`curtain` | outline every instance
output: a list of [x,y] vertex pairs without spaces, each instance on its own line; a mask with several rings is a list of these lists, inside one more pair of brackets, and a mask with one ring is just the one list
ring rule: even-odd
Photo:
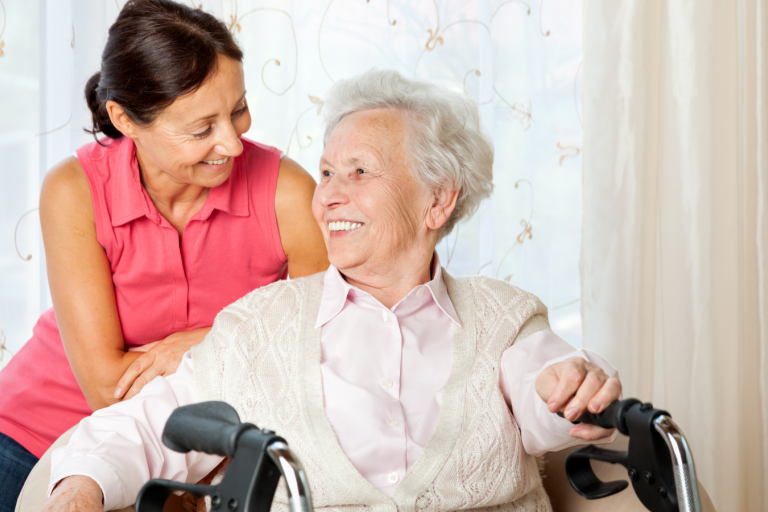
[[699,477],[719,510],[768,511],[768,81],[768,1],[760,0],[584,0],[584,129],[583,192],[584,214],[581,265],[584,346],[600,352],[618,367],[628,396],[637,396],[669,411],[689,437]]
[[[495,146],[495,192],[474,217],[462,223],[437,247],[442,263],[455,275],[483,274],[505,279],[538,295],[550,307],[552,328],[573,344],[581,346],[580,288],[578,267],[581,230],[581,120],[582,0],[422,0],[418,2],[379,0],[181,0],[212,13],[225,22],[244,50],[246,87],[254,125],[245,136],[279,148],[316,176],[322,147],[321,109],[324,95],[335,82],[374,67],[396,69],[408,77],[427,80],[470,94],[478,103],[482,121]],[[93,139],[81,129],[91,120],[81,92],[88,77],[97,72],[108,29],[126,0],[38,0],[41,3],[0,0],[6,25],[4,54],[0,59],[0,139],[17,141],[0,147],[0,159],[26,157],[11,173],[0,173],[0,330],[5,332],[7,352],[0,349],[0,368],[24,344],[40,312],[50,306],[36,207],[41,180],[50,167]],[[21,81],[30,89],[22,96]]]

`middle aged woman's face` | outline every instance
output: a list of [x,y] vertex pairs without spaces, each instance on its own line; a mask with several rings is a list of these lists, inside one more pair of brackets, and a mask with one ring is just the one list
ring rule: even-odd
[[234,158],[242,153],[241,135],[250,128],[251,120],[245,96],[244,76],[242,64],[229,58],[219,57],[217,70],[198,90],[179,98],[166,108],[150,126],[136,128],[136,142],[151,167],[164,171],[165,177],[180,183],[192,184],[207,187],[214,187],[223,183],[231,174]]
[[313,213],[321,229],[327,245],[330,262],[342,271],[363,272],[367,275],[388,273],[397,267],[423,263],[419,259],[430,258],[435,242],[424,222],[433,197],[415,179],[408,154],[407,141],[409,130],[409,120],[404,113],[391,109],[376,109],[354,113],[347,117],[335,128],[325,149],[320,164],[321,177],[313,201]]

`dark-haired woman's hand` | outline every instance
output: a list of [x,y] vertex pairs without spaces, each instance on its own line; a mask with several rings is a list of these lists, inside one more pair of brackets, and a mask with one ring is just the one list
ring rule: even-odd
[[201,328],[193,330],[176,332],[162,340],[129,349],[132,352],[144,352],[129,367],[117,383],[114,396],[119,399],[129,399],[138,394],[140,390],[157,376],[167,376],[175,373],[184,354],[203,340],[211,328]]

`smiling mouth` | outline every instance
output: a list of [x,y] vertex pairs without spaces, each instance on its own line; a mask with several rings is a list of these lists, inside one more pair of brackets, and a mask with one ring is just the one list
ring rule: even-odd
[[202,162],[211,165],[220,165],[225,163],[228,161],[229,157],[225,157],[225,158],[218,160],[208,161],[204,161]]
[[333,232],[354,230],[363,226],[363,224],[354,222],[346,221],[336,221],[328,223],[329,231]]

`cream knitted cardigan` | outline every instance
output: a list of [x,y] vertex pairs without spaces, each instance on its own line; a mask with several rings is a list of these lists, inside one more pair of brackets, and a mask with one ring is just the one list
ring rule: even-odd
[[[519,429],[499,389],[499,363],[503,352],[516,340],[548,326],[545,306],[534,296],[507,283],[483,277],[454,278],[444,271],[447,288],[462,325],[454,330],[451,373],[443,391],[442,407],[436,429],[419,458],[403,477],[391,499],[375,488],[357,471],[342,450],[325,413],[321,375],[321,328],[314,328],[323,291],[323,273],[296,280],[278,282],[256,290],[224,309],[217,317],[207,340],[192,350],[198,401],[221,400],[233,405],[242,419],[273,430],[286,439],[305,467],[315,508],[324,510],[385,512],[466,510],[551,511],[549,500],[543,488],[535,458],[524,452]],[[273,504],[273,510],[288,511],[286,490],[281,482]]]

